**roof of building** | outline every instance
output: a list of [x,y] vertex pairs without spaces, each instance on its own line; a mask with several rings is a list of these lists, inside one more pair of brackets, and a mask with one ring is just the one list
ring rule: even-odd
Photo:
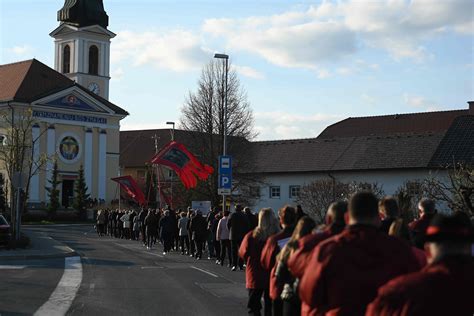
[[386,115],[380,116],[347,118],[329,126],[317,137],[320,138],[372,136],[377,136],[410,133],[422,133],[431,132],[436,133],[446,131],[456,117],[469,114],[469,110],[454,110],[450,111],[442,111],[402,114]]
[[69,0],[65,0],[64,6],[57,12],[57,20],[59,21],[79,27],[94,25],[99,25],[107,29],[108,23],[108,16],[104,9],[103,2],[102,0],[77,0],[73,1]]
[[30,103],[41,98],[71,87],[75,86],[99,101],[117,114],[124,115],[128,115],[128,112],[109,101],[91,92],[87,89],[67,77],[35,59],[32,59],[9,64],[0,65],[0,102],[11,101]]
[[251,152],[256,165],[255,169],[263,173],[304,172],[336,171],[355,170],[384,169],[426,168],[445,133],[426,133],[418,134],[347,137],[338,137],[327,139],[318,138],[301,140],[262,142],[251,143]]
[[429,164],[434,167],[444,167],[452,165],[455,163],[468,163],[474,166],[474,115],[467,115],[465,116],[461,116],[455,119],[452,125],[446,133],[443,139],[440,143]]

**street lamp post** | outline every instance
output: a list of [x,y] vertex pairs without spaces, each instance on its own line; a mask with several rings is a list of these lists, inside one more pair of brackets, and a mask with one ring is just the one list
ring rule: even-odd
[[[226,54],[222,54],[216,53],[213,58],[222,59],[225,61],[225,83],[224,104],[224,116],[223,137],[223,155],[224,157],[227,153],[227,110],[228,88],[228,62],[229,56]],[[222,197],[223,204],[222,209],[224,213],[226,206],[226,197],[224,193]]]
[[[170,207],[172,210],[173,206],[173,178],[174,174],[172,173],[171,172],[170,183],[171,198],[170,205],[171,203]],[[175,122],[172,122],[170,121],[165,123],[168,125],[172,125],[171,137],[171,141],[174,141],[175,127]]]

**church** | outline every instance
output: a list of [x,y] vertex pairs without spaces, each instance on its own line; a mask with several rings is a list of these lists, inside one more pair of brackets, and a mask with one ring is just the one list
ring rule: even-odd
[[[74,183],[82,166],[84,170],[85,181],[91,198],[107,203],[118,198],[117,185],[109,179],[117,176],[119,171],[119,147],[120,121],[128,115],[127,111],[109,101],[110,61],[110,43],[115,34],[108,29],[108,16],[104,9],[102,0],[90,1],[66,1],[57,14],[59,26],[50,33],[55,44],[53,69],[35,59],[0,65],[0,111],[12,118],[13,124],[22,117],[19,113],[29,110],[35,121],[31,129],[32,162],[38,161],[42,155],[48,158],[45,166],[30,178],[28,190],[28,202],[30,207],[44,208],[50,198],[47,189],[50,184],[54,162],[57,161],[61,209],[65,209],[71,206],[74,195]],[[5,132],[6,125],[0,122],[0,133],[3,128],[2,140],[7,142]],[[7,178],[7,170],[1,170],[3,178]]]

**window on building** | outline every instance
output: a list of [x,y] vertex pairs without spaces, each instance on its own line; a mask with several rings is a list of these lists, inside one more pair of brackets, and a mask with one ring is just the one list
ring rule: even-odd
[[295,199],[299,197],[300,193],[300,187],[299,185],[289,186],[289,197],[293,199]]
[[97,47],[98,46],[92,45],[89,49],[89,74],[98,75],[98,71],[99,55],[99,51]]
[[63,49],[63,58],[62,62],[63,62],[62,72],[65,73],[70,73],[70,47],[69,45],[65,45]]
[[280,197],[280,186],[271,186],[270,189],[270,198],[272,198],[279,199]]

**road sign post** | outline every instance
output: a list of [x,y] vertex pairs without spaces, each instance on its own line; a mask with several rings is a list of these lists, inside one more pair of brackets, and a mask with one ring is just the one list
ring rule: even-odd
[[218,190],[218,194],[221,195],[229,195],[231,194],[232,186],[232,157],[230,156],[220,156],[219,159],[219,165]]

